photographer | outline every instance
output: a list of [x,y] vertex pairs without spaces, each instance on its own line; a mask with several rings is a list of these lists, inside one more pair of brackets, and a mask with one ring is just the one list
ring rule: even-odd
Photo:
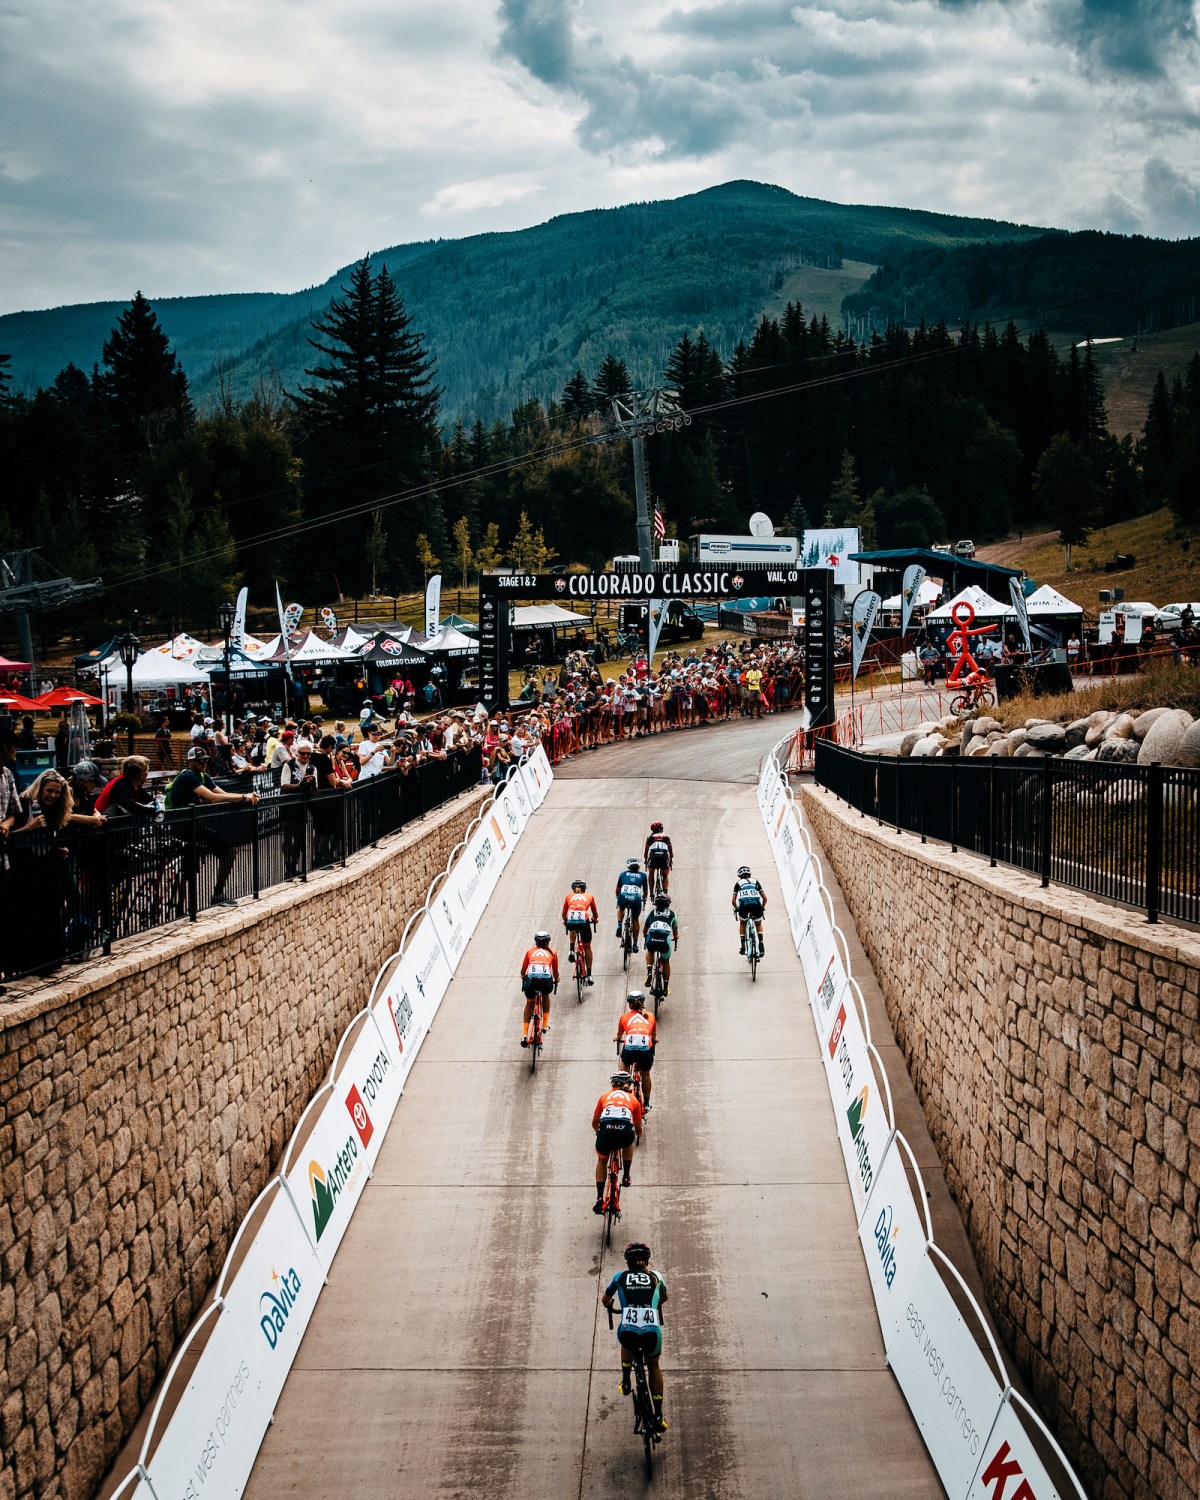
[[[306,738],[296,742],[292,757],[283,764],[281,769],[280,790],[282,795],[295,794],[310,795],[318,789],[318,772],[313,760],[313,743]],[[285,879],[293,879],[297,875],[301,859],[305,820],[307,816],[306,807],[285,809],[282,825]]]
[[379,774],[394,763],[393,741],[384,739],[384,727],[378,723],[373,723],[367,727],[364,739],[357,749],[357,753],[360,764],[359,777],[360,782]]

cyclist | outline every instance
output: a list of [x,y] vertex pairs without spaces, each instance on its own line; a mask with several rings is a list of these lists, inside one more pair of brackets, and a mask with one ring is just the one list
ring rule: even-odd
[[608,1157],[614,1150],[621,1149],[624,1163],[622,1186],[630,1186],[630,1170],[635,1142],[641,1139],[644,1109],[632,1091],[632,1078],[628,1072],[620,1071],[611,1076],[611,1087],[600,1095],[593,1113],[592,1128],[596,1132],[595,1141],[597,1155],[596,1172],[596,1197],[593,1210],[597,1215],[603,1212],[604,1184]]
[[637,953],[640,930],[640,917],[647,891],[647,877],[636,857],[631,857],[626,862],[625,868],[618,875],[615,888],[616,904],[616,937],[620,940],[624,910],[631,909],[632,918],[633,952]]
[[673,850],[670,838],[664,833],[662,821],[654,821],[651,825],[650,832],[645,842],[643,857],[647,870],[659,870],[661,874],[663,892],[669,890],[670,871],[673,865]]
[[641,1075],[644,1106],[646,1112],[650,1110],[651,1080],[650,1076],[654,1061],[657,1038],[656,1017],[645,1014],[645,993],[640,990],[632,990],[627,996],[627,1010],[619,1019],[615,1040],[620,1046],[620,1056],[623,1067],[629,1069],[635,1063]]
[[646,1360],[657,1428],[660,1433],[668,1430],[663,1415],[664,1384],[660,1363],[662,1344],[662,1307],[668,1299],[666,1284],[661,1276],[648,1268],[652,1252],[647,1244],[635,1242],[626,1247],[624,1254],[628,1270],[615,1273],[602,1297],[603,1306],[611,1310],[615,1299],[619,1304],[622,1314],[617,1336],[622,1350],[621,1394],[628,1395],[631,1389],[632,1353],[641,1352]]
[[543,1035],[549,1032],[551,996],[553,990],[557,988],[559,973],[558,955],[551,945],[550,932],[539,929],[533,936],[533,945],[525,954],[521,968],[522,989],[526,999],[523,1016],[522,1048],[528,1048],[528,1035],[535,996],[542,995]]
[[765,946],[762,923],[765,914],[766,896],[758,880],[753,877],[749,867],[744,865],[738,869],[733,891],[732,907],[739,920],[740,940],[740,953],[746,955],[746,925],[748,920],[755,919],[759,922],[758,939],[759,957],[763,957]]
[[654,911],[648,916],[645,926],[643,940],[647,965],[646,985],[650,986],[655,955],[661,955],[666,995],[670,993],[671,956],[678,943],[678,922],[667,893],[660,893],[654,899]]
[[570,939],[570,953],[573,960],[576,942],[582,945],[586,968],[586,983],[592,986],[592,935],[594,927],[598,924],[598,909],[594,897],[588,893],[586,880],[577,879],[572,882],[571,891],[564,900],[562,910],[562,921]]

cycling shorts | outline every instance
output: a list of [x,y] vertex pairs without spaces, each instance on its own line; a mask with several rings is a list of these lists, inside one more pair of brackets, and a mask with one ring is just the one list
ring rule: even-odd
[[654,934],[644,937],[644,948],[648,955],[659,954],[668,962],[672,956],[674,944],[671,937]]
[[624,1068],[628,1069],[635,1063],[640,1071],[644,1076],[651,1071],[654,1061],[654,1048],[631,1048],[626,1044],[623,1048],[621,1054],[621,1063]]
[[657,1358],[661,1355],[662,1345],[662,1328],[645,1329],[618,1328],[618,1340],[621,1347],[635,1353],[639,1352],[648,1358]]
[[591,922],[589,918],[568,917],[566,924],[566,928],[569,933],[586,934],[590,936],[591,930]]
[[553,990],[554,980],[548,976],[527,976],[523,982],[523,993],[527,999],[533,999],[536,995],[549,996]]
[[761,901],[738,901],[737,911],[739,918],[743,920],[752,919],[761,919],[764,915],[764,909]]
[[619,909],[631,909],[635,915],[640,914],[645,899],[639,890],[631,888],[624,888],[618,893],[617,904]]
[[670,865],[670,855],[665,851],[660,852],[652,850],[647,855],[646,864],[649,869],[668,869]]
[[636,1139],[636,1132],[632,1121],[619,1121],[615,1123],[602,1123],[596,1134],[596,1150],[598,1155],[605,1158],[613,1151],[633,1145]]

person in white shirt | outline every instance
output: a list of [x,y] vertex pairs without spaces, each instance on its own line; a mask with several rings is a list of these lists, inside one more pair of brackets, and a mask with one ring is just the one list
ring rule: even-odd
[[378,775],[392,764],[393,750],[391,744],[383,741],[383,729],[379,724],[372,724],[366,731],[367,737],[357,748],[356,752],[360,761],[359,781]]

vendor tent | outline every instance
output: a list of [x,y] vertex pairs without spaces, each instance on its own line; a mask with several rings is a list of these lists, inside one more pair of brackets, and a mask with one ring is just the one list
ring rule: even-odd
[[[922,582],[913,606],[917,609],[924,609],[935,604],[941,590],[937,581],[926,578]],[[896,594],[884,600],[881,607],[885,611],[897,611],[901,609],[903,601],[902,594]]]
[[1082,616],[1083,608],[1067,598],[1049,584],[1043,584],[1027,598],[1026,605],[1029,617],[1056,617],[1072,615]]
[[169,655],[180,661],[193,661],[201,651],[205,649],[203,643],[188,633],[184,632],[157,647],[152,649],[161,655]]
[[[312,631],[293,633],[289,638],[290,660],[293,665],[299,665],[352,660],[356,654],[321,638]],[[278,635],[268,644],[268,648],[259,660],[286,661],[289,653],[285,652],[281,639]]]
[[438,655],[453,659],[477,656],[479,652],[479,643],[451,627],[442,631],[435,641],[422,641],[417,643],[417,649],[430,655]]
[[[266,679],[282,672],[284,668],[284,663],[256,659],[237,647],[231,647],[229,655],[231,677],[235,679]],[[206,647],[197,665],[207,670],[213,678],[225,678],[224,647]]]
[[455,613],[452,613],[440,621],[440,629],[453,628],[466,635],[474,637],[478,635],[479,628],[476,622],[470,621]]
[[117,645],[118,637],[113,636],[101,645],[75,657],[73,663],[76,671],[97,671],[104,662],[112,663],[118,660]]
[[971,606],[977,619],[992,620],[1016,617],[1011,607],[996,600],[976,585],[968,585],[952,598],[928,614],[926,623],[954,623],[952,610],[955,605],[965,602]]
[[135,691],[159,688],[207,687],[209,679],[207,673],[186,662],[178,660],[170,655],[164,655],[157,649],[152,649],[139,657],[132,670],[132,682]]
[[24,673],[31,670],[31,663],[14,661],[0,655],[0,671]]
[[387,630],[379,630],[361,646],[356,654],[358,660],[367,666],[385,671],[389,668],[396,670],[411,668],[427,669],[430,664],[428,653],[398,638]]
[[590,616],[566,609],[555,603],[514,606],[511,624],[514,629],[539,627],[572,625],[581,628],[590,627]]
[[330,638],[331,642],[344,650],[359,654],[364,646],[369,645],[373,638],[371,634],[364,634],[351,626],[347,626],[332,634]]

